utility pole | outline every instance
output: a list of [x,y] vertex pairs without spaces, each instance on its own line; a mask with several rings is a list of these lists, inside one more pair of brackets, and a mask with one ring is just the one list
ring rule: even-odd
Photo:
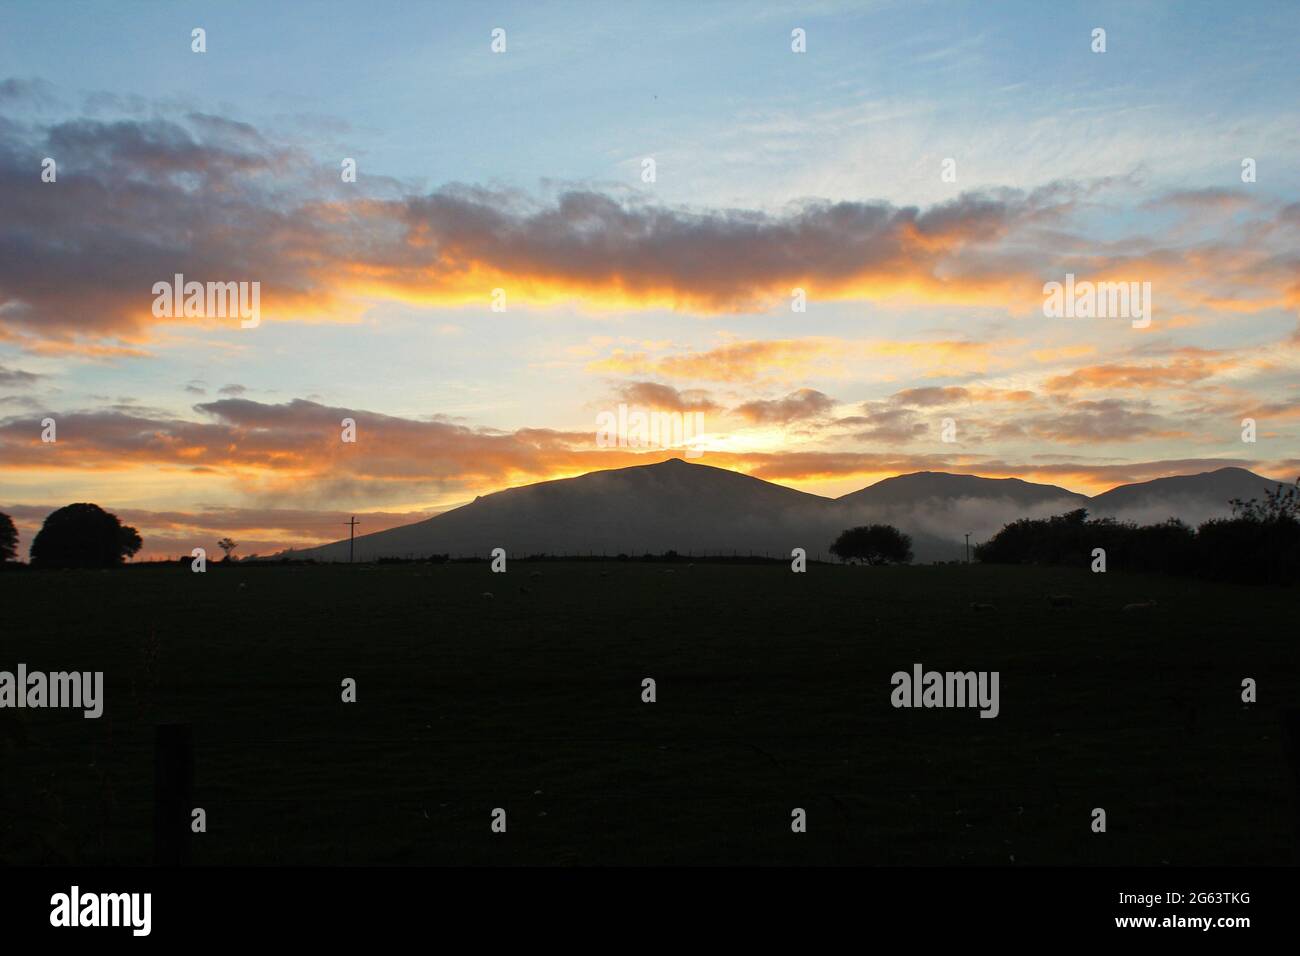
[[359,523],[354,515],[349,522],[350,529],[349,550],[349,562],[353,563],[355,526]]
[[970,533],[965,533],[966,551],[966,563],[970,563],[970,552],[969,543]]

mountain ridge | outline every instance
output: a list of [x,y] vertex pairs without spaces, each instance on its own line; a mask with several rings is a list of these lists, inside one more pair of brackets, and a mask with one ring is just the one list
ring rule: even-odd
[[[1156,513],[1169,501],[1200,521],[1204,514],[1228,514],[1228,500],[1217,501],[1222,490],[1231,490],[1229,497],[1256,496],[1277,483],[1238,466],[1120,486],[1094,497],[1017,478],[990,478],[946,472],[916,472],[887,478],[836,498],[821,496],[720,467],[672,458],[659,462],[626,466],[503,489],[421,521],[357,537],[353,543],[357,560],[437,554],[486,555],[499,546],[511,554],[571,553],[616,554],[660,553],[671,550],[700,554],[757,553],[785,556],[795,547],[804,547],[811,556],[826,555],[835,535],[848,526],[876,521],[895,524],[913,537],[917,561],[950,560],[963,556],[965,533],[974,541],[984,540],[1007,522],[1023,517],[1044,517],[1083,507],[1092,513],[1120,515],[1137,510]],[[345,539],[314,547],[282,552],[275,557],[348,560],[349,542]]]

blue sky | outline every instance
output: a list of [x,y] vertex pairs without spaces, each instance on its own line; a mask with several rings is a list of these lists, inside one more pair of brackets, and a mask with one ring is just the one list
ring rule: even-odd
[[[343,3],[221,3],[7,3],[0,39],[0,232],[0,440],[9,454],[0,503],[33,509],[77,495],[132,509],[219,507],[262,517],[280,507],[431,511],[502,486],[630,462],[589,448],[595,414],[622,400],[708,406],[713,462],[832,495],[902,470],[934,468],[1053,481],[1083,491],[1225,461],[1285,475],[1295,463],[1297,231],[1300,226],[1300,8],[1293,3]],[[249,335],[219,323],[148,319],[148,286],[189,262],[267,287],[267,320]],[[1065,274],[1153,282],[1158,321],[1139,334],[1127,324],[1044,322],[1040,286]],[[356,410],[411,454],[344,464],[327,449],[316,467],[297,442],[340,410]],[[69,418],[100,441],[78,464],[29,447],[32,424],[45,415]],[[936,421],[949,416],[970,424],[957,448],[936,444]],[[288,419],[282,455],[240,457]],[[1244,448],[1236,433],[1243,415],[1263,416],[1266,441]],[[60,152],[58,185],[34,178],[49,153]],[[506,314],[486,306],[495,284],[512,291]],[[808,285],[808,311],[790,311],[793,285]],[[339,182],[342,158],[358,160],[358,184]],[[490,52],[491,30],[506,29],[507,53]],[[807,54],[791,53],[792,29],[806,30]],[[207,53],[190,50],[194,27],[207,30]],[[1096,27],[1107,31],[1104,55],[1090,49]],[[1257,180],[1242,182],[1243,158],[1256,162]],[[641,180],[644,158],[656,161],[655,182]],[[422,478],[420,455],[441,463]]]
[[[1063,148],[1097,149],[1077,167],[1122,174],[1144,159],[1151,178],[1177,185],[1220,161],[1194,138],[1154,145],[1162,163],[1133,152],[1135,137],[1181,128],[1265,133],[1295,105],[1295,4],[991,3],[631,4],[223,3],[8,4],[0,54],[7,76],[46,78],[74,108],[95,92],[138,98],[145,109],[170,100],[262,125],[294,123],[319,159],[354,154],[370,172],[429,187],[449,181],[498,182],[530,189],[546,179],[626,183],[642,155],[681,156],[680,166],[664,169],[657,190],[673,200],[714,202],[717,179],[731,178],[738,201],[780,201],[801,177],[795,165],[818,150],[820,122],[852,121],[866,161],[857,169],[827,165],[821,176],[843,197],[933,202],[933,187],[907,181],[916,158],[890,152],[913,135],[924,139],[927,152],[944,156],[979,149],[971,174],[981,182],[1016,184],[1057,171],[1043,168],[1056,151],[1042,139],[1060,135]],[[771,132],[757,135],[764,175],[756,182],[735,170],[726,146],[736,125]],[[1280,189],[1295,190],[1295,150],[1257,157]],[[788,31],[797,25],[808,32],[809,56],[790,56]],[[208,54],[191,55],[188,34],[195,25],[208,30]],[[490,30],[507,29],[507,56],[489,51]],[[1107,29],[1107,54],[1090,53],[1090,30]],[[736,158],[752,158],[755,142],[746,139]]]

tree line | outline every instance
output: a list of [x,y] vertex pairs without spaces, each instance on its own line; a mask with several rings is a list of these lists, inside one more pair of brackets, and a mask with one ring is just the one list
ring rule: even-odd
[[1289,585],[1300,580],[1300,478],[1294,487],[1281,486],[1266,492],[1264,499],[1231,500],[1232,517],[1208,520],[1195,529],[1174,517],[1158,524],[1140,525],[1108,518],[1089,518],[1085,508],[1044,519],[1022,519],[1006,525],[991,539],[975,548],[976,559],[985,563],[1089,566],[1095,549],[1104,549],[1108,567],[1132,571],[1150,571],[1232,582]]

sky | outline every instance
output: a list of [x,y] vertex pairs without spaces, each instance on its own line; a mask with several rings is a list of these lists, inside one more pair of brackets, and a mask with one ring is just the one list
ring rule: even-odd
[[[598,422],[619,410],[683,414],[703,426],[690,458],[833,497],[903,472],[938,470],[1040,481],[1091,494],[1126,482],[1237,465],[1290,482],[1300,473],[1300,5],[1293,3],[388,3],[41,3],[7,2],[0,39],[0,510],[13,516],[26,543],[54,507],[93,500],[141,530],[145,557],[185,554],[230,535],[244,556],[341,538],[355,513],[363,533],[413,521],[506,487],[680,456],[683,449],[603,442]],[[158,306],[154,284],[184,281],[259,284],[258,322]],[[1149,282],[1150,314],[1046,315],[1046,285]]]

